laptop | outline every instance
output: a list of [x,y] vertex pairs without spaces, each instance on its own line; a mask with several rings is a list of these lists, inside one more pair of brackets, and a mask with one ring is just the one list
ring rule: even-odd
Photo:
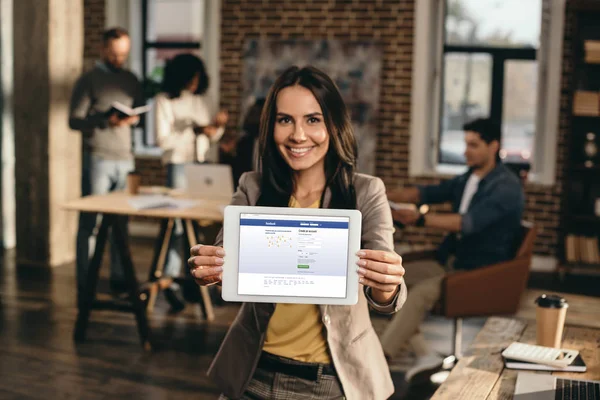
[[233,194],[233,179],[231,167],[229,165],[217,164],[188,164],[184,166],[184,172],[186,180],[186,186],[185,191],[188,195],[205,199],[209,199],[220,200],[229,203]]
[[538,374],[526,372],[518,372],[514,398],[516,400],[557,400],[568,399],[572,400],[585,399],[600,400],[600,381],[565,379],[547,374]]

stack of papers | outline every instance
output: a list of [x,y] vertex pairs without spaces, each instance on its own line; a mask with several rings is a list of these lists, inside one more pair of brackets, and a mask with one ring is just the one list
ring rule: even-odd
[[139,195],[128,198],[128,202],[130,206],[137,210],[161,208],[183,209],[192,207],[197,205],[197,201],[186,199],[178,199],[162,195]]

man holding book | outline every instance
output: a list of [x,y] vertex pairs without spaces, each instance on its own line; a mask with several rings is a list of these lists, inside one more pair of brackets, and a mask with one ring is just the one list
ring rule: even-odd
[[[70,107],[69,127],[82,133],[82,195],[101,194],[125,188],[127,176],[135,167],[132,152],[132,126],[139,122],[138,112],[123,112],[144,105],[143,87],[135,75],[123,67],[130,52],[131,43],[127,31],[121,28],[112,28],[103,34],[102,60],[97,62],[94,68],[80,77],[73,90]],[[81,213],[77,238],[77,266],[78,300],[81,297],[88,269],[90,248],[89,240],[93,235],[96,224],[96,214]],[[117,294],[126,292],[123,269],[111,234],[111,290]],[[127,218],[123,217],[118,221],[126,230]]]

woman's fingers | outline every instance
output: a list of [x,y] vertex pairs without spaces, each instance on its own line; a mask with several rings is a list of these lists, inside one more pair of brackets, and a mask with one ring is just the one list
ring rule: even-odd
[[199,285],[209,285],[217,283],[221,281],[224,261],[224,257],[225,253],[222,247],[199,245],[195,245],[190,250],[191,256],[188,260],[188,267],[190,268],[190,272]]
[[188,260],[188,268],[193,269],[203,265],[207,266],[224,265],[224,258],[225,253],[222,247],[212,246],[198,245],[194,245],[190,250],[191,256]]
[[191,256],[216,256],[221,257],[225,256],[224,248],[220,247],[199,244],[194,246],[190,249]]
[[377,283],[388,285],[392,285],[396,286],[402,283],[403,279],[402,277],[403,273],[401,274],[388,274],[377,272],[373,270],[364,268],[365,267],[359,267],[358,273],[362,277]]
[[383,292],[393,292],[398,288],[398,284],[385,284],[378,282],[372,280],[364,277],[361,277],[359,281],[361,283],[366,286],[379,290]]
[[223,268],[221,267],[210,267],[200,266],[190,271],[192,275],[195,279],[200,279],[200,280],[208,278],[213,278],[218,276],[222,274]]
[[402,265],[402,258],[394,252],[381,251],[375,250],[361,250],[356,254],[361,258],[357,263],[358,267],[359,281],[364,285],[385,292],[392,292],[396,290],[398,286],[403,283],[403,276],[405,271]]
[[188,265],[191,270],[200,266],[219,266],[224,264],[224,259],[220,257],[212,256],[197,256],[188,258]]
[[358,258],[376,261],[388,264],[397,264],[401,265],[402,261],[402,257],[396,253],[392,252],[376,250],[361,250],[356,254],[360,257]]
[[380,275],[388,276],[389,275],[402,277],[405,273],[404,268],[399,264],[390,264],[364,259],[362,259],[357,262],[358,267],[364,270],[371,271]]

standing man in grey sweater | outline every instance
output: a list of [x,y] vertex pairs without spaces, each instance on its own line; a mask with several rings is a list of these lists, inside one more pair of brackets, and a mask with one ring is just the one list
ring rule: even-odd
[[[102,60],[90,71],[81,75],[74,88],[70,106],[69,125],[71,129],[81,131],[83,137],[82,166],[82,196],[93,194],[104,194],[111,191],[125,189],[127,174],[135,168],[132,152],[132,126],[139,122],[138,116],[122,118],[116,113],[111,111],[113,102],[117,101],[129,107],[136,107],[144,104],[143,87],[133,73],[123,68],[130,51],[131,43],[127,30],[120,28],[112,28],[103,34]],[[77,237],[77,268],[78,302],[82,298],[89,262],[89,241],[93,234],[96,226],[96,214],[81,212]],[[126,292],[123,269],[114,241],[114,237],[111,233],[111,273],[110,282],[113,293],[118,294]],[[123,217],[118,221],[126,232],[127,218]]]

